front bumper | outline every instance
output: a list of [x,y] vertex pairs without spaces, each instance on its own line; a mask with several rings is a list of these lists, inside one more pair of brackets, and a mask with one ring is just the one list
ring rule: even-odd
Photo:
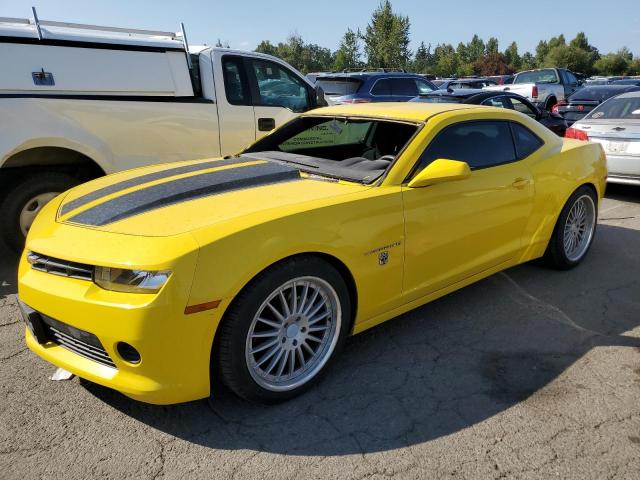
[[[20,300],[36,311],[67,326],[95,335],[114,364],[111,366],[79,354],[49,339],[41,344],[28,327],[25,331],[27,346],[45,360],[90,381],[115,389],[134,399],[155,404],[173,404],[207,397],[210,393],[210,356],[214,333],[225,305],[223,301],[217,309],[187,315],[183,312],[187,305],[198,252],[193,251],[167,266],[173,273],[159,294],[132,294],[104,290],[90,281],[60,276],[32,269],[23,253],[18,274]],[[129,363],[119,355],[117,347],[118,342],[127,342],[140,352],[141,360],[138,364]]]

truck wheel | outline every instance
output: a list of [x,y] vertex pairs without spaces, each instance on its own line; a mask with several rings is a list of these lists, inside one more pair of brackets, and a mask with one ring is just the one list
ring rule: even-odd
[[41,172],[23,178],[6,193],[0,205],[0,230],[2,239],[6,245],[15,251],[20,251],[24,246],[26,235],[36,216],[44,206],[47,203],[61,193],[80,183],[75,177],[57,172]]
[[344,343],[350,329],[350,297],[344,280],[338,271],[325,261],[315,257],[295,257],[275,265],[258,276],[240,293],[228,310],[218,332],[214,350],[212,370],[216,372],[220,380],[237,395],[247,400],[262,403],[276,403],[300,394],[316,382],[327,369]]

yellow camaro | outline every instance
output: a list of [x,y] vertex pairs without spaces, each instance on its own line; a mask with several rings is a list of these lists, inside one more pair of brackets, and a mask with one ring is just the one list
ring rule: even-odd
[[310,387],[327,369],[349,334],[357,333],[503,269],[543,256],[557,268],[571,268],[585,257],[595,233],[598,203],[604,192],[606,176],[605,157],[599,145],[559,138],[529,117],[514,111],[472,105],[385,103],[323,108],[297,118],[236,156],[153,166],[111,175],[74,188],[47,204],[32,226],[19,267],[19,294],[29,348],[46,360],[81,377],[115,389],[135,399],[162,405],[209,397],[214,377],[241,396],[254,401],[271,402],[286,399]]

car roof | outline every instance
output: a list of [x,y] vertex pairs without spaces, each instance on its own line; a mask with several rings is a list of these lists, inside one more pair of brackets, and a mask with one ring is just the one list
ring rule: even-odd
[[[381,102],[379,103],[351,104],[345,104],[326,107],[314,110],[304,114],[304,116],[324,115],[331,116],[368,117],[406,121],[417,121],[422,122],[433,116],[443,112],[459,110],[466,110],[482,108],[484,112],[488,108],[493,108],[495,107],[480,107],[476,105],[462,104],[434,103],[410,102]],[[495,108],[496,112],[505,109]]]
[[423,76],[415,73],[401,72],[387,72],[369,71],[364,72],[338,72],[322,74],[317,77],[318,80],[327,79],[338,78],[350,78],[365,79],[371,77],[415,77],[424,78]]

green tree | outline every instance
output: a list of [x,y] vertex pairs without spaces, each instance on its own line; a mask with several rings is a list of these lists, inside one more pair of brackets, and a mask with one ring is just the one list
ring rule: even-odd
[[499,44],[497,38],[494,37],[490,37],[486,44],[486,47],[485,54],[489,55],[494,54],[498,54],[499,52]]
[[475,62],[482,57],[485,53],[485,45],[483,40],[479,38],[478,34],[475,34],[472,39],[467,45],[467,50],[466,48],[468,58],[466,60],[471,63]]
[[458,71],[459,61],[455,50],[451,44],[438,44],[434,50],[435,64],[434,73],[439,76],[448,77],[455,75]]
[[378,7],[373,13],[364,35],[364,48],[368,65],[373,68],[404,68],[409,64],[411,55],[409,48],[410,39],[409,38],[410,22],[408,17],[394,14],[390,0],[382,0]]
[[273,45],[269,40],[264,40],[260,42],[260,44],[256,47],[255,51],[261,53],[268,54],[274,56],[279,56],[279,54],[277,46]]
[[594,68],[600,75],[621,75],[633,72],[635,67],[632,53],[625,47],[624,47],[615,53],[611,53],[601,56],[595,63]]
[[220,48],[230,48],[228,41],[223,44],[223,42],[218,38],[216,43],[215,46],[215,47]]
[[413,64],[413,70],[418,73],[433,73],[435,65],[435,61],[434,56],[431,52],[431,43],[427,47],[422,41],[416,52]]
[[349,28],[344,35],[336,52],[335,57],[335,64],[334,66],[336,70],[352,69],[361,68],[362,66],[360,46],[360,39],[361,35],[359,29],[355,32]]
[[536,61],[534,55],[530,52],[526,52],[521,56],[521,61],[520,70],[529,70],[535,68],[536,65]]
[[541,39],[536,47],[534,61],[534,67],[536,67],[543,64],[544,60],[550,49],[548,42]]
[[514,40],[507,48],[504,53],[505,60],[510,69],[516,71],[520,69],[522,62],[522,60],[518,52],[518,47],[516,42]]

